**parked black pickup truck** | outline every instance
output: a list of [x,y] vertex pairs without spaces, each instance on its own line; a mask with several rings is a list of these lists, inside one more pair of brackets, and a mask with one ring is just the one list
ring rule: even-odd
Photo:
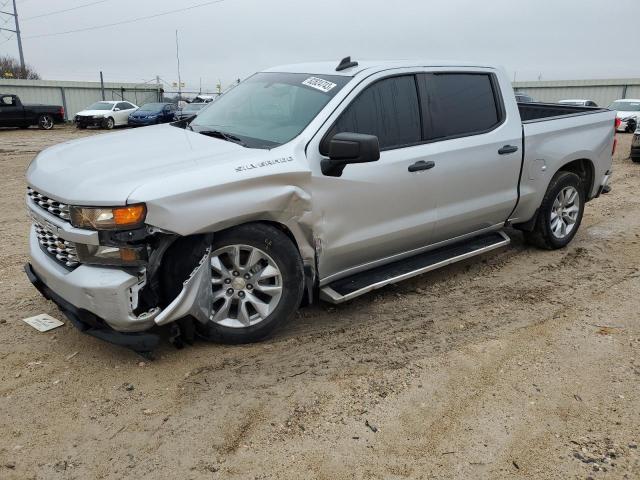
[[64,108],[60,106],[33,104],[23,104],[17,95],[7,94],[0,94],[0,127],[14,127],[27,128],[32,125],[36,125],[41,129],[48,130],[52,129],[55,123],[60,123],[64,122]]

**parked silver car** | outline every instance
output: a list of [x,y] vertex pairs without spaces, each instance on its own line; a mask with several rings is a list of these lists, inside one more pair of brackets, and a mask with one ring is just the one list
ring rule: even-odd
[[27,205],[33,220],[30,239],[31,262],[25,268],[32,282],[84,331],[142,352],[153,349],[159,340],[152,327],[172,324],[174,338],[189,337],[194,329],[205,338],[228,342],[247,342],[260,340],[290,319],[302,301],[322,300],[339,303],[391,283],[509,244],[504,226],[519,227],[531,243],[547,249],[563,248],[578,231],[586,203],[599,195],[611,176],[615,113],[607,110],[554,104],[517,104],[509,79],[501,69],[474,64],[414,62],[353,62],[348,58],[340,62],[284,66],[257,73],[207,107],[192,122],[157,126],[70,141],[40,152],[27,171]]

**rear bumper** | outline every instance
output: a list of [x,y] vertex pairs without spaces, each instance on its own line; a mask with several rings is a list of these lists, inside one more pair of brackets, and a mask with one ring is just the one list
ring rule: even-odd
[[36,289],[47,299],[53,301],[73,324],[78,329],[82,332],[93,336],[107,342],[128,348],[140,353],[145,353],[150,352],[158,346],[160,337],[156,334],[148,333],[126,333],[115,331],[104,322],[105,321],[87,310],[77,307],[64,299],[45,284],[33,268],[31,264],[27,263],[24,268],[27,276]]
[[640,158],[640,146],[636,147],[632,147],[630,153],[630,157],[635,159],[636,158]]
[[597,191],[596,197],[595,198],[599,197],[603,192],[603,190],[608,186],[612,173],[611,169],[607,171],[602,181],[602,182]]

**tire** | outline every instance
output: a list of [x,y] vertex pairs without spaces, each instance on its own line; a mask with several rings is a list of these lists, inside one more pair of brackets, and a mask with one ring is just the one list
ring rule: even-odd
[[[276,227],[261,223],[254,223],[240,226],[214,235],[211,247],[212,283],[214,298],[212,309],[212,319],[204,325],[195,319],[196,330],[201,337],[210,341],[232,344],[250,343],[262,340],[291,319],[300,305],[304,290],[303,264],[297,248],[288,236]],[[172,255],[162,276],[170,286],[164,291],[174,299],[181,287],[181,279],[186,278],[184,264],[194,265],[202,255],[203,247],[193,243],[188,261],[180,260],[180,247],[172,246],[166,255]],[[239,259],[234,264],[233,257]]]
[[108,118],[104,120],[103,127],[108,130],[112,130],[114,128],[115,124],[115,122],[113,118],[112,117],[108,117]]
[[37,122],[38,127],[43,130],[49,130],[53,129],[54,125],[54,121],[51,115],[45,114],[43,114],[38,117]]
[[[549,249],[557,249],[562,248],[569,244],[578,230],[583,216],[585,201],[585,189],[579,176],[572,172],[560,171],[552,178],[539,209],[533,231],[524,233],[527,242],[540,248]],[[564,224],[564,232],[561,225]],[[574,200],[570,199],[575,195]]]

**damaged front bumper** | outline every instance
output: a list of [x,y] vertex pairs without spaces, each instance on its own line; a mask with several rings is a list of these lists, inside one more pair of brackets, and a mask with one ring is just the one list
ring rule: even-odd
[[[148,346],[158,342],[134,334],[148,330],[155,326],[166,325],[190,315],[205,324],[210,318],[212,301],[210,253],[208,249],[183,284],[181,291],[165,308],[155,307],[137,314],[140,293],[147,284],[147,269],[143,267],[132,270],[82,264],[71,270],[64,267],[49,256],[40,246],[34,229],[32,228],[30,239],[31,262],[24,267],[31,282],[45,297],[54,301],[68,318],[81,330],[107,341],[132,348],[137,351],[146,351]],[[144,350],[131,345],[139,342],[141,337]]]

